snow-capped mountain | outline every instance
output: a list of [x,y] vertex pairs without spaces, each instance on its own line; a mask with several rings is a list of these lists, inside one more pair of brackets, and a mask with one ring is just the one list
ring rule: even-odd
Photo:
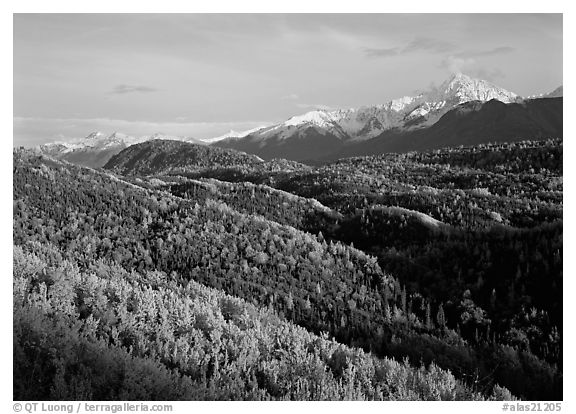
[[353,146],[389,133],[400,134],[427,129],[438,122],[446,113],[468,102],[482,103],[492,101],[510,104],[523,101],[522,97],[484,80],[472,78],[463,74],[455,74],[438,86],[413,96],[405,96],[383,104],[346,109],[332,110],[316,110],[292,117],[281,123],[263,128],[242,138],[226,139],[212,144],[256,154],[266,159],[278,157],[301,161],[324,159],[329,154],[335,153],[339,148]]
[[102,132],[96,131],[98,132],[93,132],[83,138],[78,138],[67,141],[59,141],[41,145],[40,147],[43,151],[52,150],[59,148],[61,153],[67,153],[79,150],[84,150],[105,149],[120,145],[126,145],[128,146],[141,141],[140,139],[124,134],[117,132],[108,135]]
[[517,95],[486,81],[472,78],[463,74],[456,74],[436,88],[431,89],[416,96],[407,96],[379,105],[330,111],[322,110],[316,110],[297,116],[292,117],[283,123],[261,129],[248,137],[253,141],[266,141],[267,139],[282,140],[298,135],[304,130],[311,128],[324,135],[329,133],[342,140],[363,140],[372,138],[387,130],[394,128],[415,128],[429,125],[437,120],[443,114],[458,104],[471,101],[488,101],[494,98],[505,103],[513,102],[519,99]]
[[261,126],[244,131],[239,132],[234,130],[230,130],[230,131],[220,136],[209,138],[200,139],[198,140],[207,143],[212,143],[220,141],[231,138],[242,138],[259,130],[266,127],[264,126]]
[[451,109],[432,125],[424,128],[386,131],[373,139],[342,146],[324,158],[333,159],[394,152],[399,153],[414,151],[422,151],[464,145],[476,145],[491,142],[513,142],[525,139],[537,140],[563,137],[562,97],[548,98],[527,99],[520,102],[504,103],[497,100],[465,102]]
[[[502,105],[542,98],[557,98],[562,95],[562,86],[546,95],[524,98],[484,80],[475,79],[463,74],[455,74],[438,86],[430,88],[414,96],[406,96],[381,104],[348,109],[328,110],[316,110],[292,117],[281,123],[240,132],[230,131],[222,136],[198,140],[187,137],[171,136],[159,133],[147,136],[135,137],[116,132],[110,135],[100,132],[94,132],[86,137],[65,142],[57,142],[40,146],[41,151],[52,156],[91,167],[101,167],[113,156],[128,146],[157,139],[184,141],[233,149],[257,155],[265,159],[282,158],[298,161],[327,159],[335,154],[352,153],[351,147],[366,144],[367,148],[372,146],[374,139],[389,139],[393,134],[398,141],[417,133],[419,141],[427,137],[420,132],[430,131],[448,112],[461,109],[465,104],[480,105],[487,102],[494,102]],[[481,134],[482,123],[468,122],[477,129],[476,134]],[[557,109],[550,101],[547,105],[555,108],[548,112],[556,114]],[[433,148],[435,144],[431,142],[419,146]],[[485,130],[481,136],[488,140],[489,136]],[[409,146],[397,144],[396,150]],[[530,128],[520,130],[525,134]],[[434,137],[440,137],[443,133],[437,133]],[[499,130],[492,134],[502,135]],[[499,108],[496,104],[489,108]],[[381,145],[377,148],[389,148]]]
[[148,141],[157,139],[185,141],[195,143],[202,143],[193,138],[187,137],[174,136],[158,133],[151,135],[136,137],[125,134],[119,132],[115,132],[109,135],[102,132],[93,132],[83,138],[78,138],[67,141],[61,141],[40,145],[39,148],[42,152],[56,158],[63,159],[78,164],[95,168],[103,166],[110,158],[129,146]]

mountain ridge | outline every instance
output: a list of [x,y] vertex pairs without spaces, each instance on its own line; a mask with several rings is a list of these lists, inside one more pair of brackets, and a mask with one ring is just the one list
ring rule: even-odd
[[170,171],[186,172],[211,167],[225,167],[235,164],[251,164],[264,163],[258,156],[233,150],[174,140],[162,140],[158,139],[143,142],[126,148],[110,158],[103,168],[122,175],[149,174],[155,174]]
[[[101,132],[93,132],[84,138],[45,144],[38,147],[42,152],[59,159],[94,168],[101,168],[114,156],[129,146],[156,139],[180,141],[231,149],[254,154],[265,159],[282,158],[298,161],[308,161],[329,160],[340,154],[355,153],[349,149],[355,147],[361,148],[378,147],[372,140],[380,141],[391,138],[398,141],[400,136],[411,138],[422,135],[424,131],[431,131],[431,140],[436,129],[430,129],[447,114],[455,109],[461,111],[460,105],[472,102],[485,103],[493,99],[506,104],[518,104],[537,99],[556,99],[564,94],[562,85],[549,93],[525,98],[487,81],[456,73],[437,87],[432,87],[414,96],[406,96],[391,100],[383,104],[363,106],[356,108],[329,110],[318,109],[290,117],[284,122],[269,126],[263,126],[240,132],[232,130],[220,136],[202,139],[158,133],[137,137],[115,132],[109,135]],[[408,150],[413,146],[396,144],[391,146],[401,151]],[[431,141],[429,146],[417,147],[421,149],[439,147]],[[530,138],[531,130],[519,128]],[[536,126],[537,130],[558,130],[558,128],[541,128]],[[451,145],[466,144],[449,139]],[[470,143],[480,143],[480,139],[472,139]]]
[[387,131],[371,140],[341,148],[326,157],[330,160],[348,157],[397,152],[397,153],[428,150],[465,145],[474,145],[492,142],[514,142],[526,139],[544,139],[552,137],[559,138],[563,136],[563,119],[562,115],[563,97],[533,99],[518,103],[506,104],[496,100],[486,102],[474,101],[463,103],[445,114],[433,125],[428,128],[408,131]]
[[[522,104],[538,98],[523,98],[516,94],[488,82],[461,74],[455,74],[439,86],[411,97],[407,96],[387,102],[386,104],[332,111],[318,110],[292,117],[282,123],[262,129],[243,138],[229,139],[217,142],[212,145],[239,150],[256,154],[264,158],[282,157],[300,161],[332,160],[342,152],[350,154],[349,147],[372,147],[371,141],[375,139],[382,140],[384,136],[422,135],[447,114],[455,109],[462,110],[461,106],[471,102],[485,103],[493,100],[498,101],[505,105]],[[561,86],[545,98],[552,98],[563,93]],[[558,131],[559,127],[555,126],[535,129]],[[527,137],[531,137],[530,128],[520,128]],[[469,143],[483,143],[481,138],[473,138]],[[457,140],[451,140],[449,145],[461,145]],[[439,147],[432,142],[427,148]],[[402,145],[395,146],[403,151]],[[533,124],[522,118],[526,124]],[[408,144],[405,150],[410,150]]]
[[93,168],[99,168],[105,165],[112,157],[120,152],[124,149],[132,145],[152,140],[163,139],[200,143],[197,139],[189,137],[176,136],[157,133],[136,137],[115,131],[110,135],[96,130],[85,137],[68,141],[60,141],[44,144],[37,147],[40,151],[58,159],[62,159],[77,164]]
[[392,100],[384,104],[345,109],[329,110],[314,110],[301,115],[293,116],[282,123],[258,130],[254,133],[248,135],[253,141],[258,140],[264,142],[269,139],[284,140],[294,135],[294,128],[299,129],[310,127],[318,127],[345,141],[350,140],[364,140],[372,138],[389,129],[398,128],[415,127],[413,120],[423,117],[436,119],[439,114],[445,113],[446,109],[468,101],[497,99],[506,103],[515,102],[519,97],[515,94],[486,81],[472,78],[462,74],[455,74],[436,88],[432,88],[415,96],[406,96]]

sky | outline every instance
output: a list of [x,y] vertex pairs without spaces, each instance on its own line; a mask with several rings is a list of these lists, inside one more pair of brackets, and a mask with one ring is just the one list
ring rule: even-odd
[[453,73],[459,72],[487,80],[523,96],[549,92],[563,83],[562,14],[371,14],[14,14],[13,93],[14,146],[28,146],[83,137],[94,131],[109,133],[116,131],[137,136],[161,133],[201,138],[218,136],[232,129],[239,131],[276,123],[314,109],[348,108],[382,103],[438,85]]

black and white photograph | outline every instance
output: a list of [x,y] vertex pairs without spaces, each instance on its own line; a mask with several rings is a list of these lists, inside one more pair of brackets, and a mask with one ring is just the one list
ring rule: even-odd
[[330,13],[315,13],[13,13],[12,308],[12,404],[6,412],[102,412],[114,406],[89,402],[126,402],[122,411],[176,411],[158,402],[225,401],[474,401],[494,408],[485,412],[562,411],[564,398],[563,203],[563,13]]

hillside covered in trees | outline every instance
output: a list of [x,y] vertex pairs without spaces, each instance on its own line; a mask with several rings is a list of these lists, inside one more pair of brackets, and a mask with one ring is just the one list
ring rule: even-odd
[[[317,168],[279,159],[266,162],[235,151],[153,141],[127,148],[107,163],[108,172],[79,167],[25,150],[14,151],[14,317],[15,399],[138,399],[142,397],[176,399],[562,399],[562,140],[547,140],[344,159]],[[39,376],[42,387],[29,388],[32,372]]]
[[240,152],[217,148],[210,148],[206,146],[182,141],[157,139],[130,146],[111,158],[106,164],[104,168],[123,174],[147,174],[171,171],[185,172],[189,169],[196,170],[204,168],[225,167],[233,165],[247,165],[258,164],[264,162],[259,157]]

